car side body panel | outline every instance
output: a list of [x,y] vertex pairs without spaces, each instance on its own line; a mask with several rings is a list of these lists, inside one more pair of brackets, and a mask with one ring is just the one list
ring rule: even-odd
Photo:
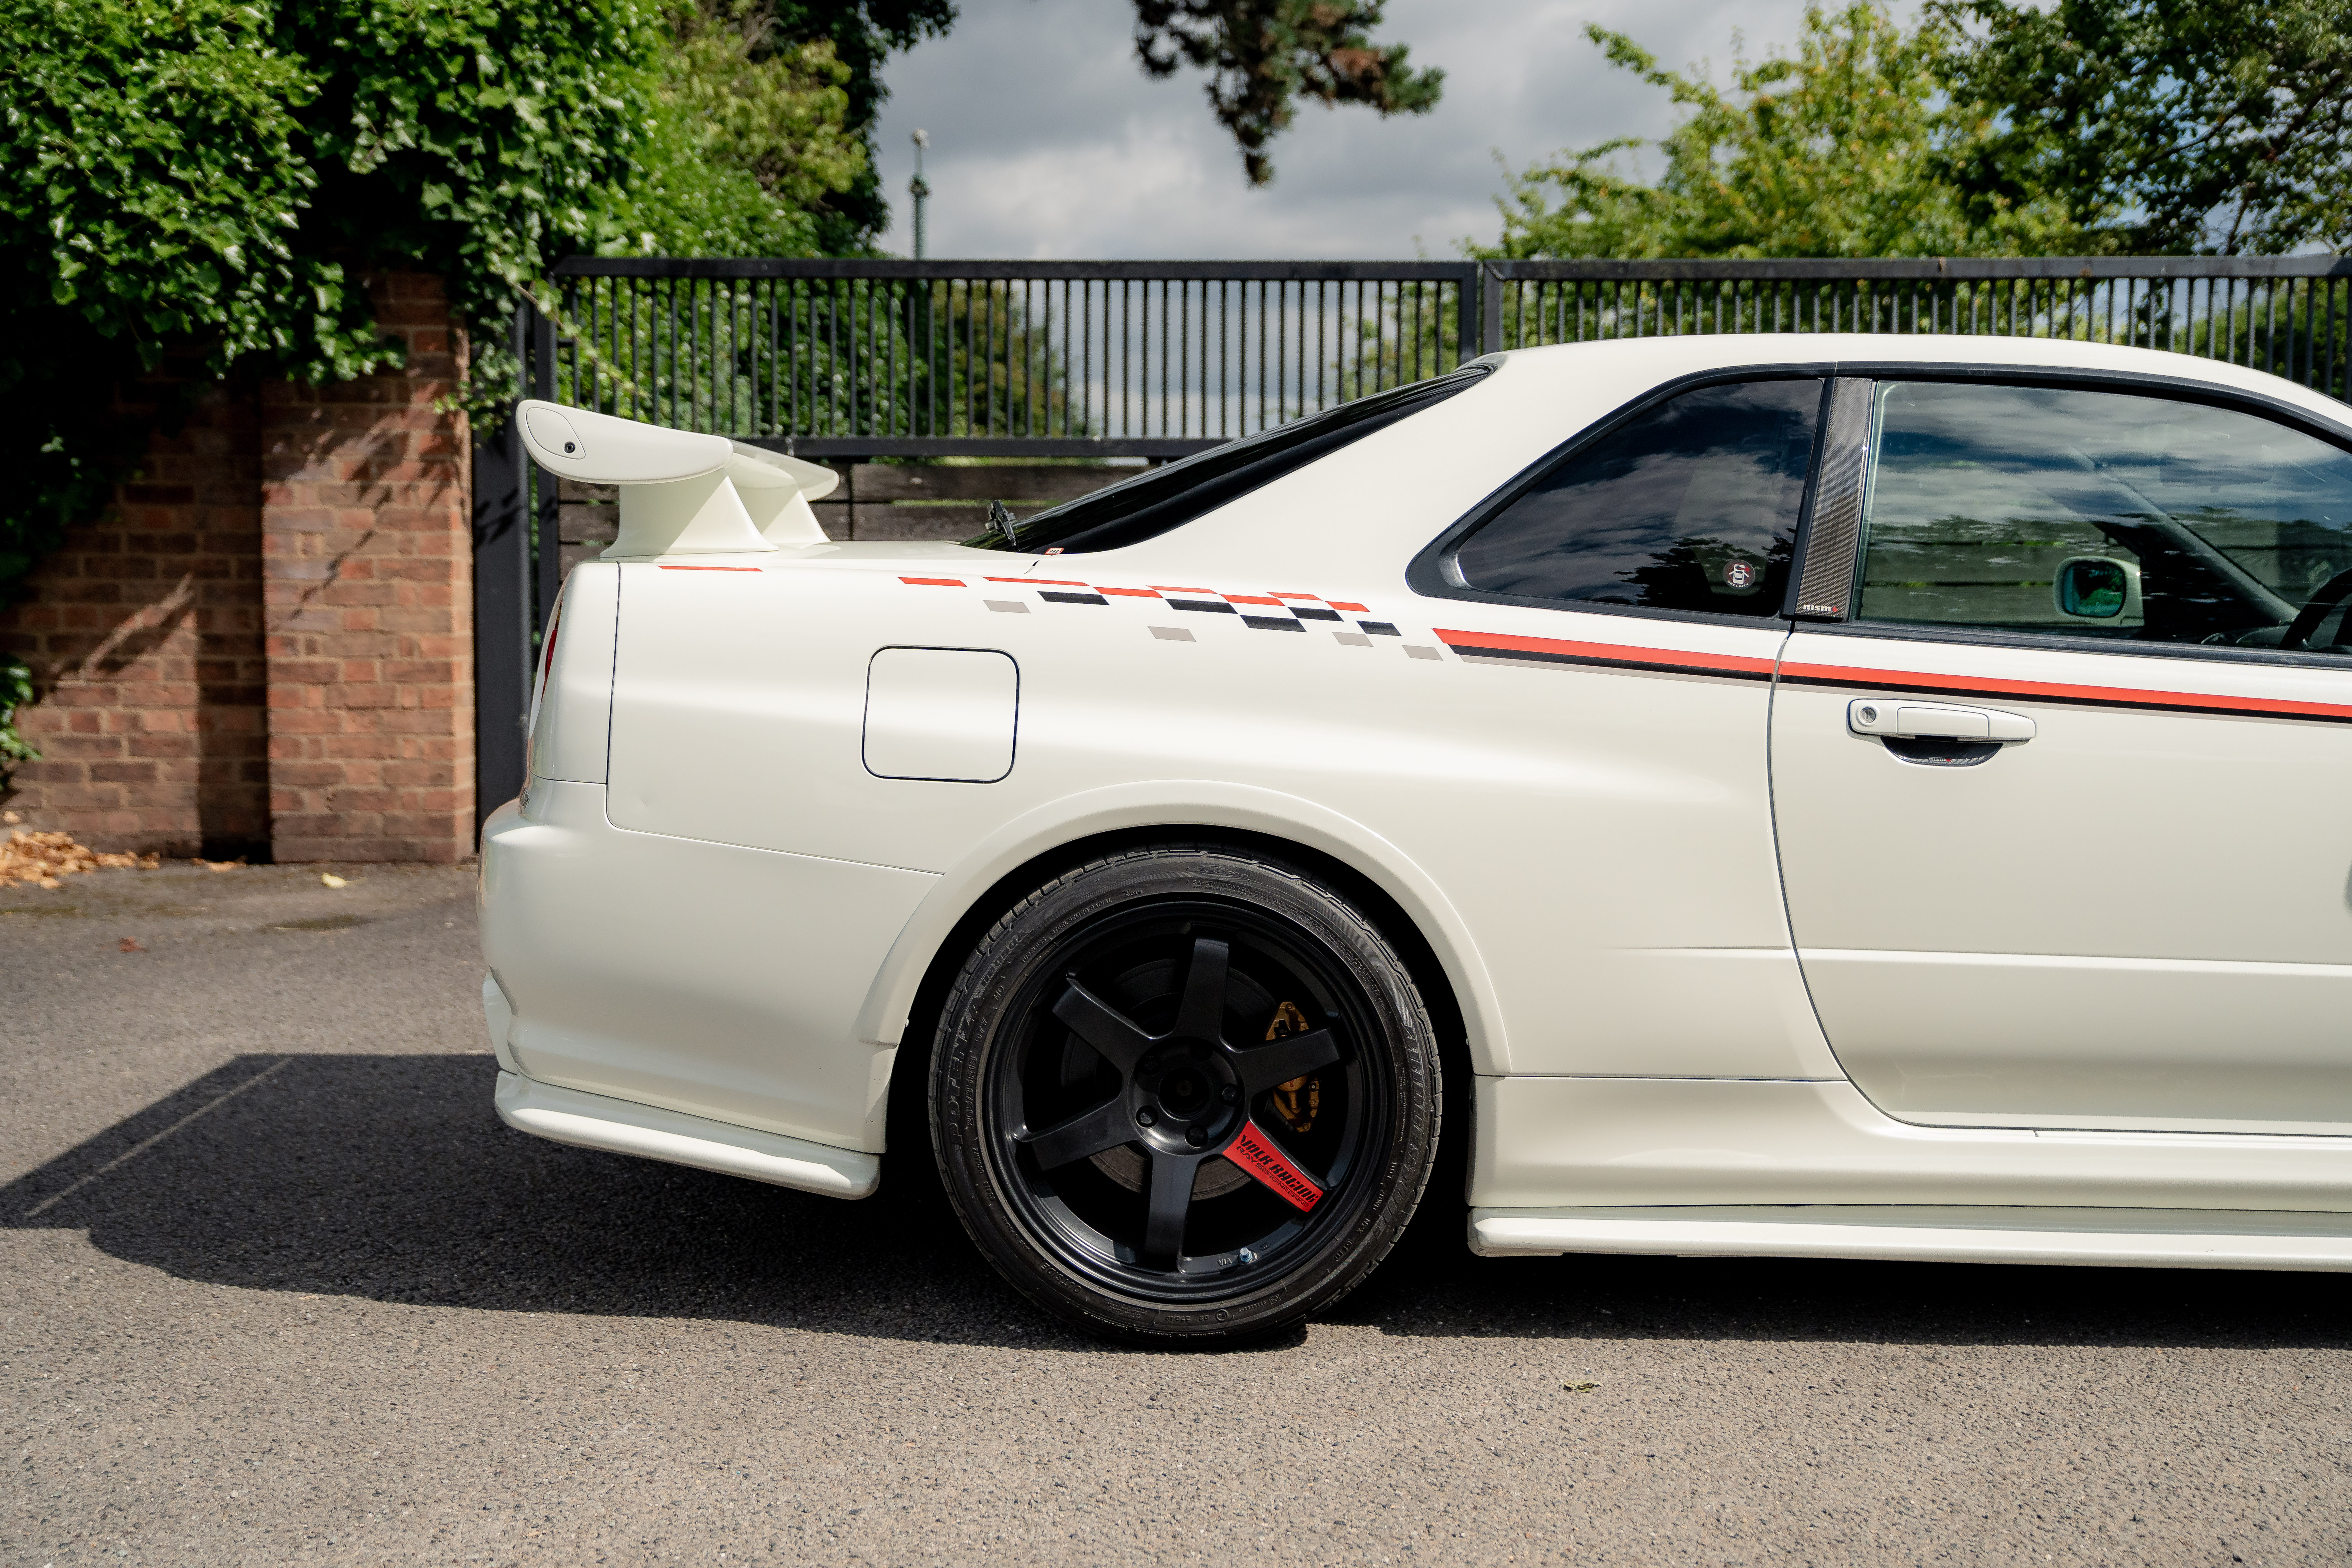
[[[961,961],[948,936],[1015,871],[1083,838],[1139,831],[1252,833],[1331,856],[1383,889],[1428,944],[1460,1004],[1476,1081],[1471,1204],[1518,1215],[1680,1205],[1969,1205],[2341,1214],[2352,1210],[2352,1139],[1973,1124],[1969,1108],[1879,1102],[1845,1068],[1928,1048],[1937,1020],[1889,1020],[1841,1059],[1818,1021],[1883,962],[1863,866],[1794,868],[1786,896],[1843,911],[1804,940],[1822,967],[1809,994],[1781,882],[1788,834],[1901,840],[1902,820],[1853,816],[1811,751],[1875,742],[1822,727],[1838,694],[1773,681],[1784,664],[1846,657],[1856,643],[1759,622],[1468,602],[1412,593],[1405,563],[1490,492],[1597,420],[1676,378],[1741,366],[1954,360],[2184,378],[2260,392],[2340,421],[2340,406],[2248,370],[2093,344],[1788,335],[1602,345],[1507,355],[1486,383],[1162,537],[1119,551],[1054,558],[942,545],[834,544],[613,563],[608,764],[576,760],[594,703],[562,708],[566,779],[541,778],[485,830],[484,934],[520,1072],[546,1084],[864,1154],[879,1153],[893,1060],[924,978]],[[879,776],[866,747],[875,656],[887,648],[997,655],[1014,668],[1010,769],[994,781]],[[2247,935],[2229,961],[2352,971],[2326,911],[2229,910],[2214,920]],[[2341,807],[2300,782],[2279,823],[2254,827],[2263,855],[2295,850],[2292,821]],[[1955,879],[1997,848],[1959,836],[1906,850]],[[2308,742],[2255,737],[2254,750],[2319,779],[2341,773]],[[2139,658],[2133,668],[2226,691],[2238,667]],[[2159,832],[2168,792],[2107,820],[2125,840]],[[1985,665],[1984,650],[1948,642],[1911,647],[1962,674]],[[895,708],[890,744],[924,751],[919,703]],[[2181,791],[2207,788],[2175,739],[2155,738]],[[2064,765],[2053,717],[2016,757]],[[2126,877],[2102,915],[2120,933],[2137,918]],[[2179,959],[2158,935],[2095,957]],[[2188,1054],[2211,1028],[2186,1011],[2168,1020]],[[2352,1247],[2312,1242],[2308,1267],[2352,1266]],[[1954,1030],[1998,1028],[1958,989]],[[2014,909],[2019,953],[2042,909]]]
[[[1140,572],[1097,556],[1087,579],[987,572],[1006,557],[938,558],[916,572],[837,550],[825,569],[727,573],[628,566],[614,702],[611,818],[634,831],[943,875],[977,894],[1016,843],[1037,853],[1105,827],[1234,826],[1326,848],[1413,906],[1455,911],[1423,932],[1464,988],[1481,1070],[1729,1076],[1809,1077],[1836,1072],[1802,1002],[1772,858],[1763,746],[1777,626],[1733,628],[1480,608],[1485,628],[1581,629],[1627,644],[1659,668],[1580,671],[1457,649],[1398,583],[1218,580],[1196,564]],[[1021,672],[1015,762],[1000,782],[877,777],[860,752],[868,666],[877,649],[981,650],[1006,656]],[[1672,673],[1693,647],[1750,667],[1737,679]],[[917,943],[895,962],[900,994],[929,955]],[[904,1005],[886,1004],[866,1028],[893,1039]],[[1105,791],[1127,792],[1105,816]]]

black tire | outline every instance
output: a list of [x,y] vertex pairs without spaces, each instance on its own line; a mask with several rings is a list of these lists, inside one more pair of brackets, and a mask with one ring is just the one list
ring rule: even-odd
[[1337,1301],[1370,1276],[1411,1220],[1436,1157],[1442,1094],[1436,1032],[1405,964],[1372,921],[1345,896],[1297,867],[1236,848],[1171,843],[1127,850],[1068,869],[1020,900],[990,928],[962,966],[940,1014],[929,1095],[933,1144],[946,1190],[968,1233],[1006,1279],[1048,1311],[1095,1332],[1143,1342],[1234,1341],[1269,1334]]

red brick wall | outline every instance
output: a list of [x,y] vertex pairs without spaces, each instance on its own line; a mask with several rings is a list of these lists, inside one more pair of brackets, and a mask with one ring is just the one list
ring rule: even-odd
[[461,860],[474,853],[474,727],[467,435],[462,416],[436,411],[435,403],[456,389],[460,353],[437,278],[394,274],[373,289],[378,322],[408,345],[404,368],[323,389],[277,384],[261,389],[261,529],[269,712],[269,803],[279,860]]
[[[33,828],[64,828],[98,848],[227,858],[266,852],[268,829],[260,577],[259,400],[250,382],[206,389],[176,431],[152,433],[135,481],[118,487],[112,505],[99,520],[70,529],[62,547],[35,568],[28,598],[0,616],[0,647],[21,655],[33,670],[38,700],[18,715],[19,729],[44,756],[17,767],[0,797]],[[133,427],[153,426],[161,401],[185,388],[163,381],[130,387],[117,411]]]
[[[329,388],[243,383],[206,389],[181,429],[152,435],[140,472],[100,519],[75,529],[29,580],[29,598],[0,616],[0,647],[25,656],[38,694],[17,721],[44,759],[17,767],[0,798],[31,829],[64,828],[98,848],[299,859],[459,861],[474,853],[474,768],[468,437],[463,418],[433,406],[454,387],[462,354],[437,279],[394,274],[371,285],[379,321],[409,349],[400,371]],[[153,423],[153,405],[125,404],[124,415]]]

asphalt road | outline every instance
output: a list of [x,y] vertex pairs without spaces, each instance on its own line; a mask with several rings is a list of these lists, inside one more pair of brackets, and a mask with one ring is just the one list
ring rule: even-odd
[[466,872],[374,867],[341,890],[295,867],[215,874],[178,866],[0,894],[0,1558],[9,1564],[279,1563],[2337,1563],[2352,1559],[2352,1281],[2339,1277],[1607,1258],[1476,1261],[1461,1247],[1459,1209],[1433,1215],[1366,1290],[1286,1342],[1235,1353],[1133,1353],[1077,1338],[1035,1314],[982,1266],[926,1184],[894,1173],[876,1200],[853,1205],[524,1139],[495,1121]]

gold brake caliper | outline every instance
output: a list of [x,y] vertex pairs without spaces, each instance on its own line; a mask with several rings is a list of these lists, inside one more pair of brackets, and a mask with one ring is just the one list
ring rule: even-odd
[[[1292,1131],[1303,1134],[1311,1130],[1319,1109],[1319,1080],[1310,1076],[1304,1076],[1276,1086],[1270,1093],[1272,1108]],[[1308,1024],[1299,1007],[1286,1000],[1278,1006],[1264,1037],[1269,1042],[1307,1031]]]

